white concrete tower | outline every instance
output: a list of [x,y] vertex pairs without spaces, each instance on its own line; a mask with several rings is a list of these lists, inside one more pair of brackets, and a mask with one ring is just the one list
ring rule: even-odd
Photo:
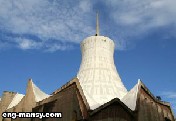
[[114,98],[123,98],[124,95],[126,95],[127,91],[122,82],[116,69],[113,56],[114,56],[114,42],[110,38],[102,36],[99,35],[99,25],[98,16],[97,14],[96,35],[87,38],[81,42],[82,60],[80,68],[78,73],[77,76],[79,80],[81,86],[91,109],[94,109],[107,102]]

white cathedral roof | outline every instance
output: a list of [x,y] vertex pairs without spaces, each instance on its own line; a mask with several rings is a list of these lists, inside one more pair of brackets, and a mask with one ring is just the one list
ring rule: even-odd
[[127,93],[127,91],[121,80],[121,79],[116,69],[114,62],[113,54],[114,52],[114,42],[110,38],[102,36],[92,36],[87,38],[81,42],[82,57],[82,61],[80,67],[77,77],[78,78],[83,91],[88,103],[91,110],[93,110],[115,98],[117,98],[122,99]]
[[43,100],[44,99],[49,97],[50,95],[47,94],[42,91],[32,82],[32,86],[35,98],[35,101],[38,102]]
[[[30,91],[33,91],[36,103],[37,102],[42,101],[44,99],[49,97],[50,95],[47,94],[42,91],[33,83],[32,79],[30,79],[32,86],[32,90]],[[19,103],[25,95],[21,94],[19,94],[17,93],[14,97],[11,102],[7,108],[8,109],[9,109],[19,104]]]
[[9,109],[15,106],[21,101],[24,96],[23,94],[19,94],[17,93],[14,97],[11,102],[7,108],[8,109]]
[[91,94],[90,96],[89,92],[88,94],[86,90],[83,90],[85,96],[87,100],[90,107],[90,109],[92,109],[93,110],[102,105],[103,104],[98,103],[98,101],[93,98]]
[[134,111],[136,107],[137,97],[137,96],[139,89],[140,80],[138,80],[138,83],[124,96],[121,100],[127,107]]

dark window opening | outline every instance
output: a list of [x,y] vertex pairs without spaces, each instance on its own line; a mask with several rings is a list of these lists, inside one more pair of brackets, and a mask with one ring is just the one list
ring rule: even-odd
[[165,116],[165,121],[172,121],[166,117]]
[[44,105],[43,112],[52,112],[53,106],[54,108],[55,101],[51,101],[53,102],[45,103]]
[[[53,108],[55,105],[56,99],[55,101],[49,102],[44,104],[43,112],[53,112]],[[47,118],[42,118],[42,121],[49,121],[51,119]]]

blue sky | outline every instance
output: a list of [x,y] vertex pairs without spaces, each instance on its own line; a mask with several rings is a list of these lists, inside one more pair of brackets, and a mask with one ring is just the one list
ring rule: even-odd
[[33,78],[34,83],[44,91],[49,94],[60,87],[72,78],[76,76],[80,65],[81,60],[80,43],[84,38],[95,34],[95,22],[96,12],[99,11],[100,23],[100,34],[109,37],[115,41],[116,45],[115,53],[114,57],[116,66],[125,86],[129,90],[136,84],[138,79],[141,79],[154,95],[160,95],[164,101],[171,102],[173,110],[176,112],[176,36],[176,0],[132,0],[121,0],[117,1],[113,0],[105,0],[107,1],[96,0],[92,1],[88,0],[63,0],[65,1],[57,0],[0,0],[0,96],[4,90],[13,91],[25,94],[27,81],[29,78]]

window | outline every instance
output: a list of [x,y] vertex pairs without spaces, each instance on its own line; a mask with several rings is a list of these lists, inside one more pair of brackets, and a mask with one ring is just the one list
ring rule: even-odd
[[165,121],[172,121],[166,117],[165,116]]
[[[49,102],[44,104],[43,112],[53,112],[53,108],[55,105],[56,99],[55,101]],[[47,118],[42,118],[42,121],[49,121],[51,119]]]
[[54,108],[55,101],[50,102],[46,103],[45,102],[43,112],[52,112],[53,106]]

